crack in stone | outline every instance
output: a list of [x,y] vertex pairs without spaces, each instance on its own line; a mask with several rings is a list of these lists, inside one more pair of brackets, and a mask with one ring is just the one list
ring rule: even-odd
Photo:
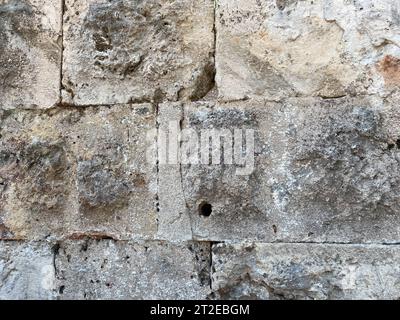
[[[182,161],[181,163],[180,155],[178,154],[180,181],[182,195],[185,205],[189,221],[191,232],[191,239],[194,240],[194,236],[193,225],[192,217],[190,212],[190,208],[187,201],[185,194],[183,178]],[[180,129],[181,133],[183,129],[183,124],[185,120],[185,111],[183,106],[182,109],[181,118],[179,122]],[[179,142],[179,153],[182,149],[182,139],[180,139]]]
[[155,196],[156,204],[157,219],[156,217],[157,234],[158,234],[159,228],[159,221],[160,207],[159,186],[160,165],[159,160],[159,150],[158,146],[159,142],[159,130],[160,126],[159,117],[159,104],[155,102],[154,106],[156,113],[156,118],[155,116],[156,122],[156,129],[157,131],[155,144],[156,150],[155,155],[156,153],[156,198]]

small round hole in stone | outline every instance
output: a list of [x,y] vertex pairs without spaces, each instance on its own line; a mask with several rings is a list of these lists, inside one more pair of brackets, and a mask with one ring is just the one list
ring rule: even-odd
[[199,212],[200,215],[205,217],[209,217],[212,213],[212,205],[207,202],[204,201],[200,203],[198,208]]

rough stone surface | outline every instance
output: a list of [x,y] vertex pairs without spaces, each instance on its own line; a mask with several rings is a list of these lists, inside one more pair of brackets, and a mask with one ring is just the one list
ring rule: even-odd
[[212,288],[217,298],[226,299],[269,299],[274,300],[293,299],[399,299],[400,294],[399,269],[400,252],[397,246],[367,245],[353,245],[347,246],[322,244],[260,244],[246,244],[228,245],[220,244],[213,247],[212,261],[213,265]]
[[60,299],[198,299],[205,299],[210,291],[209,275],[210,269],[210,247],[208,243],[188,243],[175,245],[161,242],[131,243],[126,242],[106,241],[88,241],[66,242],[61,245],[56,260],[58,290]]
[[54,257],[52,248],[49,244],[43,243],[1,242],[0,242],[0,300],[7,299],[18,300],[23,299],[27,300],[48,299],[53,299],[56,294],[55,288],[56,288],[54,263]]
[[399,299],[400,201],[400,90],[400,5],[398,0],[31,0],[0,0],[0,299]]
[[224,100],[235,100],[255,96],[263,96],[273,100],[290,96],[307,96],[338,97],[346,95],[371,94],[386,95],[399,86],[400,30],[400,6],[397,0],[382,1],[310,0],[279,0],[274,1],[246,0],[217,0],[217,45],[216,55],[217,81],[220,98]]
[[157,101],[161,99],[175,100],[185,98],[195,100],[201,98],[212,88],[214,79],[213,53],[214,45],[213,27],[214,23],[213,0],[201,0],[197,1],[185,0],[174,1],[170,0],[119,0],[115,1],[97,0],[83,1],[67,0],[64,20],[63,102],[82,105],[95,104],[127,103],[131,101]]
[[53,106],[59,101],[60,85],[61,45],[61,0],[0,0],[0,109],[29,108],[48,108]]
[[96,108],[59,110],[47,112],[4,112],[1,122],[0,161],[1,198],[0,209],[0,237],[8,239],[35,239],[69,237],[80,238],[83,233],[98,237],[109,237],[118,239],[147,238],[156,233],[156,168],[146,161],[146,132],[155,127],[155,114],[151,104],[131,106],[126,105]]
[[[398,242],[400,238],[398,213],[400,180],[398,178],[399,142],[397,99],[393,97],[385,102],[379,99],[366,97],[360,98],[323,100],[318,98],[288,99],[281,103],[243,102],[228,104],[201,103],[180,105],[162,105],[159,110],[181,109],[181,114],[175,111],[175,117],[181,120],[181,128],[194,128],[198,134],[205,128],[223,129],[250,128],[255,130],[255,170],[249,175],[239,176],[235,165],[197,165],[168,166],[166,173],[160,165],[160,207],[161,211],[160,230],[179,230],[179,235],[200,240],[222,241],[229,240],[245,240],[306,242]],[[199,206],[204,202],[211,204],[213,212],[209,217],[199,216]],[[163,236],[170,240],[176,233],[167,231]],[[169,197],[168,191],[173,187],[174,197]]]

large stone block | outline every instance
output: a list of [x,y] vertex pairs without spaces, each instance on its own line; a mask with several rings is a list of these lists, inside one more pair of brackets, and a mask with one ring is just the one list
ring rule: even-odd
[[216,55],[217,83],[221,100],[235,100],[255,96],[264,96],[270,99],[278,99],[290,96],[307,96],[338,97],[346,95],[367,94],[375,94],[386,95],[400,86],[400,8],[398,0],[372,1],[320,0],[316,1],[292,0],[270,0],[266,1],[252,0],[217,0],[216,24],[217,34]]
[[59,101],[60,94],[61,46],[61,18],[62,20],[61,0],[0,0],[0,109],[27,108],[50,108]]
[[18,242],[0,241],[0,300],[21,300],[54,299],[56,296],[56,289],[53,248],[50,244],[44,243],[26,243]]
[[150,104],[133,106],[123,105],[108,107],[87,108],[83,110],[75,109],[62,109],[45,112],[4,112],[1,122],[0,161],[0,195],[2,200],[0,204],[0,236],[9,239],[34,239],[68,237],[79,238],[83,236],[108,237],[120,239],[151,238],[157,229],[156,193],[157,175],[156,167],[146,160],[146,133],[156,126],[155,112]]
[[151,101],[185,99],[195,100],[204,96],[213,85],[214,71],[213,59],[214,41],[213,29],[214,21],[214,4],[212,0],[201,0],[197,1],[185,0],[174,1],[168,0],[97,0],[83,1],[67,0],[64,21],[64,30],[63,101],[80,105],[126,103],[133,101]]
[[175,244],[160,242],[133,243],[121,241],[105,240],[101,241],[70,241],[61,244],[60,249],[55,261],[57,273],[57,283],[60,299],[197,299],[205,299],[210,292],[210,245],[206,243],[187,243]]
[[[316,98],[288,99],[281,103],[243,102],[224,104],[203,103],[185,104],[165,104],[160,106],[160,123],[159,142],[163,141],[161,134],[170,122],[179,124],[181,129],[192,129],[199,139],[191,144],[197,151],[193,154],[200,154],[200,147],[218,151],[211,166],[207,156],[207,164],[179,161],[176,165],[160,157],[159,177],[160,223],[158,230],[159,237],[165,239],[183,238],[214,241],[241,240],[304,242],[398,242],[400,238],[399,197],[400,184],[398,162],[400,156],[398,98],[393,97],[385,101],[371,97],[352,99],[347,98],[327,100]],[[221,137],[224,132],[230,134],[234,145],[240,146],[242,141],[246,144],[242,151],[248,155],[248,172],[243,171],[243,164],[235,160],[229,165],[227,150],[234,152],[231,144],[222,148]],[[205,129],[214,128],[219,135],[217,148],[209,144],[204,147],[200,139]],[[237,139],[234,129],[254,129],[254,153],[250,153],[252,141],[248,139],[244,130]],[[180,148],[180,155],[188,150],[188,135],[179,130],[184,138],[176,140]],[[254,170],[250,170],[254,158]]]
[[292,299],[400,299],[399,267],[400,250],[399,246],[367,245],[294,244],[260,244],[240,244],[230,245],[220,244],[213,246],[212,255],[212,288],[215,294],[215,298],[230,299],[269,299],[273,300]]

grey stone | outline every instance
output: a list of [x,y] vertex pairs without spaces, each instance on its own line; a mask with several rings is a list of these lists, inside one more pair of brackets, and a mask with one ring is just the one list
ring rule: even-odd
[[400,29],[399,18],[400,6],[397,0],[383,1],[352,1],[340,0],[300,1],[218,0],[216,19],[217,40],[216,47],[216,80],[221,100],[238,100],[255,96],[261,96],[275,100],[293,96],[307,96],[338,97],[346,95],[375,94],[385,96],[399,88]]
[[[164,154],[160,148],[172,142],[168,135],[170,123],[178,125],[183,117],[183,109],[180,103],[175,104],[169,104],[161,105],[159,109],[158,121],[159,125],[157,144],[158,148],[158,152],[157,156],[159,172],[158,173],[159,221],[157,236],[160,239],[171,239],[175,241],[182,240],[189,240],[193,239],[192,221],[190,216],[187,211],[187,206],[182,183],[181,166],[179,163],[175,163],[169,164],[168,159],[170,155],[168,151]],[[178,138],[175,143],[178,145]]]
[[[160,230],[180,230],[179,234],[199,240],[217,241],[242,240],[302,242],[360,242],[397,243],[400,238],[398,211],[400,182],[398,178],[399,134],[397,128],[400,119],[396,110],[398,98],[394,97],[384,101],[372,97],[324,100],[316,98],[288,99],[281,103],[254,101],[225,104],[204,103],[186,104],[182,108],[181,127],[195,129],[197,133],[206,128],[226,129],[245,128],[255,129],[255,169],[248,175],[237,175],[237,166],[224,163],[220,165],[168,165],[164,172],[160,166],[159,190],[165,190],[166,196],[160,195]],[[205,202],[212,206],[211,216],[202,216],[198,211]],[[160,107],[161,113],[163,109],[180,108],[176,105],[165,104]],[[165,232],[163,237],[173,239],[177,233]]]
[[213,0],[192,1],[188,0],[171,1],[137,0],[132,1],[122,0],[113,1],[99,0],[81,1],[67,0],[64,23],[63,102],[80,105],[124,103],[142,101],[151,101],[185,99],[197,100],[206,95],[213,85],[214,71],[213,59],[214,41],[213,29],[214,23]]
[[71,241],[62,243],[55,263],[57,271],[57,283],[60,299],[173,299],[205,299],[210,292],[210,245],[206,243],[186,243],[174,244],[162,242],[150,242],[136,243],[108,240],[92,241]]
[[0,300],[22,300],[53,299],[56,297],[56,289],[53,248],[50,244],[44,243],[33,243],[11,242],[0,241]]
[[146,160],[147,142],[146,138],[147,132],[156,126],[155,112],[150,104],[132,106],[122,105],[111,108],[105,107],[57,110],[46,112],[31,112],[25,111],[4,113],[1,123],[0,160],[0,195],[2,199],[0,206],[0,237],[8,239],[79,238],[86,235],[119,239],[151,239],[157,230],[156,196],[157,190],[157,168]]
[[0,0],[0,299],[399,299],[400,187],[400,89],[400,5],[398,0],[269,0]]
[[61,0],[0,0],[0,109],[29,108],[50,108],[59,102],[60,92],[61,44],[61,21],[62,17]]
[[214,298],[225,299],[269,299],[273,300],[292,299],[310,300],[317,299],[399,299],[400,292],[399,269],[400,252],[398,246],[370,245],[341,245],[319,244],[248,244],[220,244],[213,246],[212,255],[212,288],[215,294]]

